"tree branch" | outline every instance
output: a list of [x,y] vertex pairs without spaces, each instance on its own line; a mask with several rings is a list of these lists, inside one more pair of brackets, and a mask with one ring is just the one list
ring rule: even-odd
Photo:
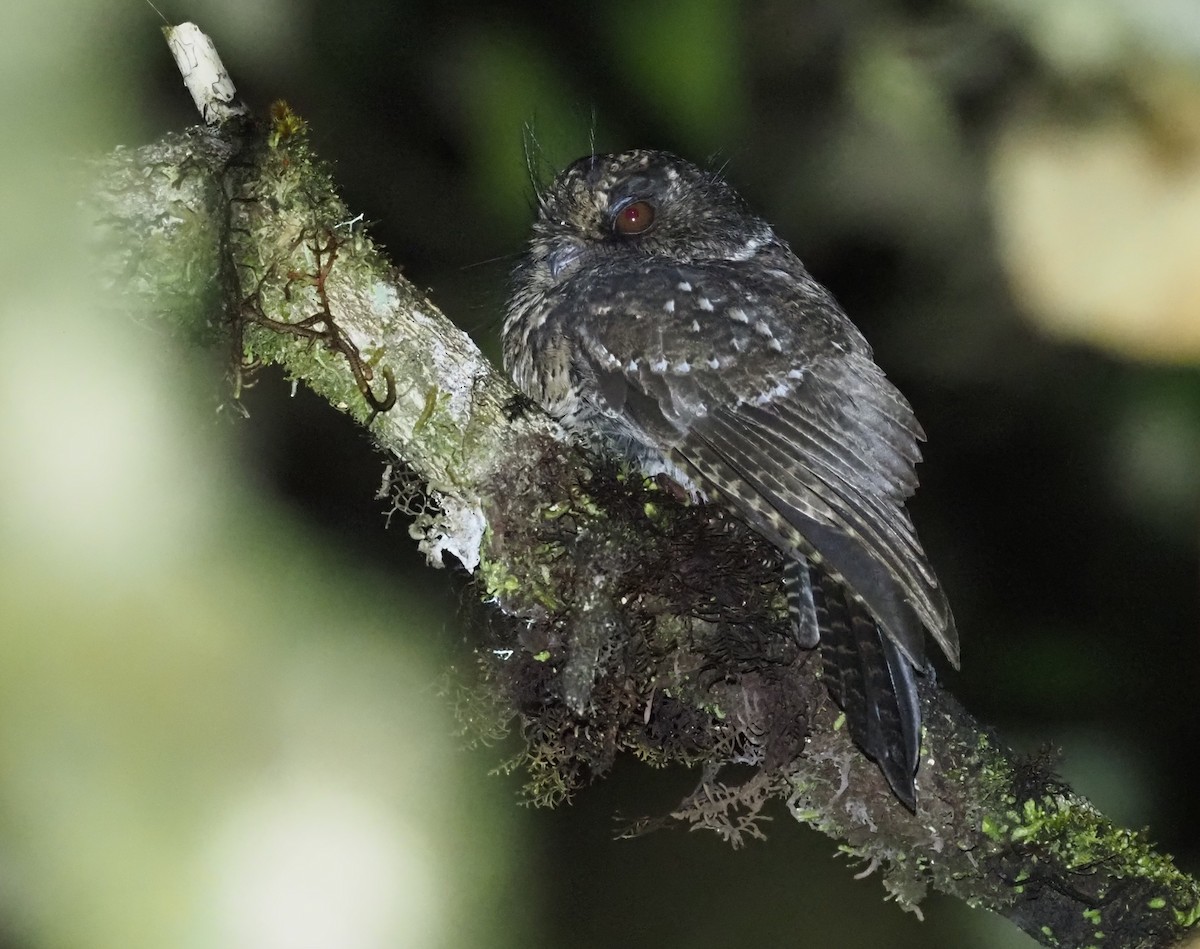
[[878,771],[852,744],[819,677],[819,663],[787,637],[778,553],[736,522],[632,478],[563,441],[558,426],[526,402],[439,310],[402,277],[337,197],[328,172],[307,149],[301,120],[279,103],[263,126],[232,116],[134,151],[120,150],[99,165],[92,205],[100,230],[99,250],[111,287],[180,338],[235,343],[234,392],[259,365],[273,362],[356,419],[405,470],[401,503],[425,496],[412,531],[435,566],[447,552],[478,575],[495,617],[478,651],[480,681],[462,708],[483,732],[516,720],[526,742],[529,794],[538,803],[554,803],[608,770],[618,754],[702,766],[703,781],[671,818],[713,828],[735,843],[760,833],[755,818],[768,799],[782,799],[794,817],[841,841],[844,851],[882,872],[885,888],[913,909],[929,886],[1007,916],[1046,946],[1162,947],[1178,944],[1200,917],[1200,887],[1136,833],[1118,828],[1054,776],[1045,760],[1020,760],[930,679],[922,693],[925,728],[917,815],[897,804]]

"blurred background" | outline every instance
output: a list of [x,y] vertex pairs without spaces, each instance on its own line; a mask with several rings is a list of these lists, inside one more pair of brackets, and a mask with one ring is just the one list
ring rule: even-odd
[[[553,167],[589,151],[653,145],[717,165],[789,241],[872,341],[879,362],[912,401],[929,437],[914,518],[956,606],[964,669],[943,679],[966,706],[1022,750],[1062,749],[1061,773],[1113,818],[1148,832],[1190,872],[1200,872],[1200,807],[1192,757],[1200,743],[1200,42],[1200,17],[1188,0],[848,0],[551,4],[155,0],[170,22],[192,19],[213,37],[244,98],[259,111],[281,96],[310,121],[313,144],[404,271],[496,357],[507,272],[529,226],[531,192],[521,140],[529,127]],[[1015,947],[1033,944],[1004,921],[933,896],[922,921],[883,901],[879,881],[834,858],[835,845],[777,814],[768,840],[734,853],[714,838],[679,831],[614,842],[615,818],[666,812],[697,779],[628,763],[554,813],[518,807],[519,777],[488,776],[511,748],[463,749],[439,683],[449,665],[467,663],[463,576],[424,568],[401,524],[386,530],[376,490],[384,461],[347,419],[270,373],[247,395],[248,421],[217,414],[224,355],[183,350],[134,315],[101,313],[74,204],[90,157],[194,124],[196,117],[147,3],[17,0],[0,41],[5,286],[0,312],[0,947],[613,946]]]

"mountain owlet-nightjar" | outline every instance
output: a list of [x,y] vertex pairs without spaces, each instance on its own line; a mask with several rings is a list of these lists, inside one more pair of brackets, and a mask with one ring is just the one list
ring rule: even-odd
[[531,243],[517,270],[504,330],[504,363],[521,389],[569,429],[598,439],[647,475],[665,474],[696,496],[727,507],[789,558],[785,578],[798,641],[810,649],[833,635],[819,586],[830,579],[844,588],[849,609],[839,618],[841,647],[825,654],[826,678],[856,743],[879,765],[898,798],[915,810],[921,716],[915,676],[926,672],[926,630],[957,667],[960,651],[951,610],[903,505],[918,485],[914,470],[923,433],[908,403],[873,361],[871,348],[829,293],[812,278],[796,255],[720,176],[662,151],[636,150],[576,160],[539,194]]

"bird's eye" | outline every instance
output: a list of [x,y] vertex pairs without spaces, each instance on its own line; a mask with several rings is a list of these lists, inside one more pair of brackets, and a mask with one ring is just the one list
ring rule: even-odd
[[618,210],[613,223],[614,232],[622,236],[633,236],[641,234],[648,230],[654,222],[656,213],[653,205],[643,200],[629,203]]

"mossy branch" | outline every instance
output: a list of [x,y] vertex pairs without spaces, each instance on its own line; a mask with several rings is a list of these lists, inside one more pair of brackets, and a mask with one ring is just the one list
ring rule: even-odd
[[[670,818],[715,829],[735,843],[760,833],[756,818],[766,800],[782,799],[794,817],[830,835],[853,857],[881,871],[885,888],[912,909],[930,886],[1008,917],[1046,946],[1166,947],[1179,944],[1200,918],[1200,888],[1138,834],[1118,828],[1054,776],[1047,761],[1020,760],[931,681],[922,694],[925,725],[917,815],[897,804],[877,769],[854,748],[819,677],[818,664],[783,633],[778,555],[737,523],[625,475],[563,441],[555,424],[521,399],[470,340],[400,274],[337,196],[327,169],[309,151],[299,119],[279,105],[266,124],[233,118],[219,129],[194,129],[137,150],[119,150],[98,166],[92,201],[104,271],[114,290],[157,324],[186,339],[235,342],[234,386],[258,365],[273,362],[366,426],[379,446],[412,473],[432,502],[412,529],[434,563],[447,551],[477,575],[496,618],[478,651],[480,674],[471,709],[490,708],[524,735],[532,798],[550,804],[605,773],[623,751],[655,764],[681,762],[701,768],[699,786]],[[740,781],[726,776],[742,764]]]

